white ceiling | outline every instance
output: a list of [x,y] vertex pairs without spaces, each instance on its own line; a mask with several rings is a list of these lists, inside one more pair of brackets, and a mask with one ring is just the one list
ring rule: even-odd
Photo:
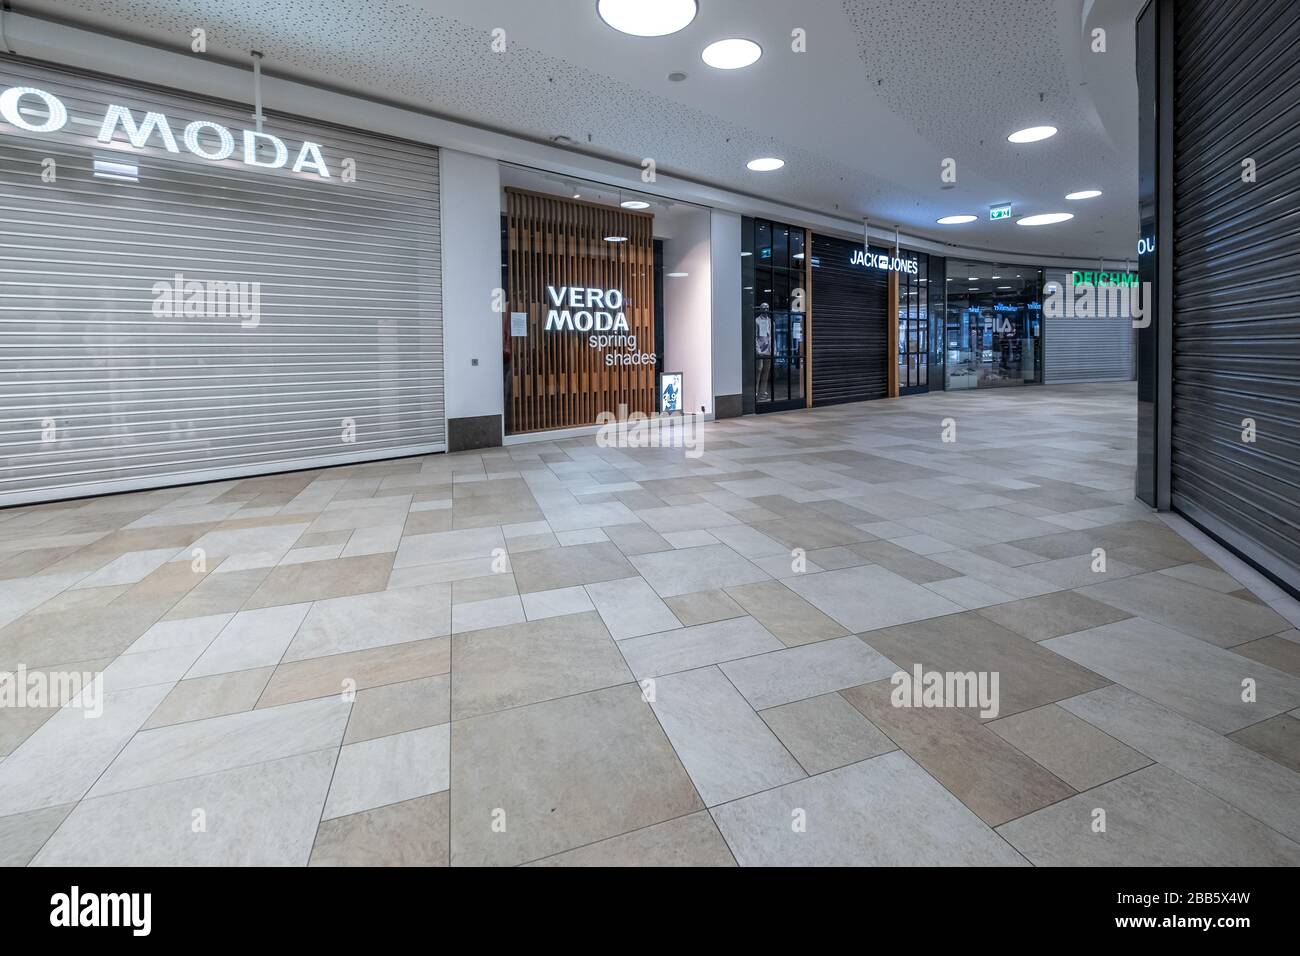
[[[1136,86],[1133,73],[1133,22],[1142,0],[700,0],[700,13],[688,29],[667,38],[635,38],[615,32],[599,21],[593,0],[82,0],[10,0],[13,9],[186,50],[193,26],[207,29],[209,56],[239,61],[261,49],[265,70],[533,138],[570,137],[576,148],[636,165],[653,157],[660,171],[846,218],[870,217],[874,225],[995,252],[1115,259],[1134,256],[1137,233]],[[757,40],[766,52],[756,65],[735,72],[713,71],[698,58],[705,44],[730,35]],[[988,205],[1011,201],[1015,214],[1074,211],[1075,220],[1043,228],[987,221]],[[1051,124],[1062,132],[1046,142],[1017,146],[1005,140],[1015,128]],[[744,163],[767,154],[783,157],[788,165],[776,173],[750,173]],[[934,219],[958,212],[981,216],[967,226],[939,227]],[[1105,191],[1100,199],[1067,203],[1065,193],[1088,187]],[[957,183],[945,189],[939,174],[945,157],[957,162]],[[790,33],[797,26],[807,32],[807,53],[791,52]],[[1106,53],[1089,51],[1094,27],[1106,29]],[[506,30],[507,51],[491,51],[492,29]],[[666,79],[673,70],[689,74],[683,83]]]

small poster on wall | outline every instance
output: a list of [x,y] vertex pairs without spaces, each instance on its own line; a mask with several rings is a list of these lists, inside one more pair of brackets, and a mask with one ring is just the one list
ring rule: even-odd
[[527,337],[528,333],[528,312],[511,312],[511,337]]
[[682,390],[683,382],[683,373],[678,372],[674,373],[659,373],[659,386],[660,408],[661,413],[680,413],[684,410],[682,404],[683,398]]

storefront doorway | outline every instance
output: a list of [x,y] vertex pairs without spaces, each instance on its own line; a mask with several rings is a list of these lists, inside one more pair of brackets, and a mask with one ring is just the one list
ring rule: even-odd
[[802,228],[745,217],[742,222],[742,320],[747,346],[745,411],[759,413],[805,407],[807,386],[807,330],[806,233]]
[[946,283],[946,385],[947,389],[980,388],[1042,383],[1042,349],[1041,271],[1030,267],[948,259]]
[[929,391],[929,366],[930,342],[928,297],[928,256],[922,255],[918,258],[918,273],[898,272],[898,380],[900,397]]

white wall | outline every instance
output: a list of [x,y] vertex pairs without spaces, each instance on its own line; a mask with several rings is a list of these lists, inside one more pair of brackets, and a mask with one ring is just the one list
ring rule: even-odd
[[493,311],[493,292],[501,286],[500,179],[497,161],[445,148],[440,155],[442,236],[445,387],[446,418],[450,419],[503,413],[502,316]]
[[[701,209],[676,215],[671,236],[665,236],[663,246],[665,367],[658,371],[683,373],[683,408],[690,412],[713,413],[712,360],[710,341],[712,283],[710,229],[710,213]],[[687,272],[686,278],[668,278],[669,272]]]
[[712,334],[713,395],[739,395],[742,391],[741,292],[741,217],[736,213],[714,210],[712,214],[711,238],[712,282],[711,294],[713,327]]

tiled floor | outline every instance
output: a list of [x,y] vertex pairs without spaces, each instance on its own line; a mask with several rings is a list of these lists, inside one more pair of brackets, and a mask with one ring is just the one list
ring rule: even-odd
[[[1300,644],[1292,603],[1267,593],[1285,617],[1133,500],[1134,388],[1124,385],[943,394],[708,424],[698,460],[673,449],[603,449],[589,437],[0,511],[0,671],[103,672],[102,717],[78,707],[0,706],[0,862],[7,864],[949,864],[1300,863]],[[998,709],[895,706],[892,674],[913,669],[998,675]],[[942,443],[943,419],[952,417],[958,441]]]

